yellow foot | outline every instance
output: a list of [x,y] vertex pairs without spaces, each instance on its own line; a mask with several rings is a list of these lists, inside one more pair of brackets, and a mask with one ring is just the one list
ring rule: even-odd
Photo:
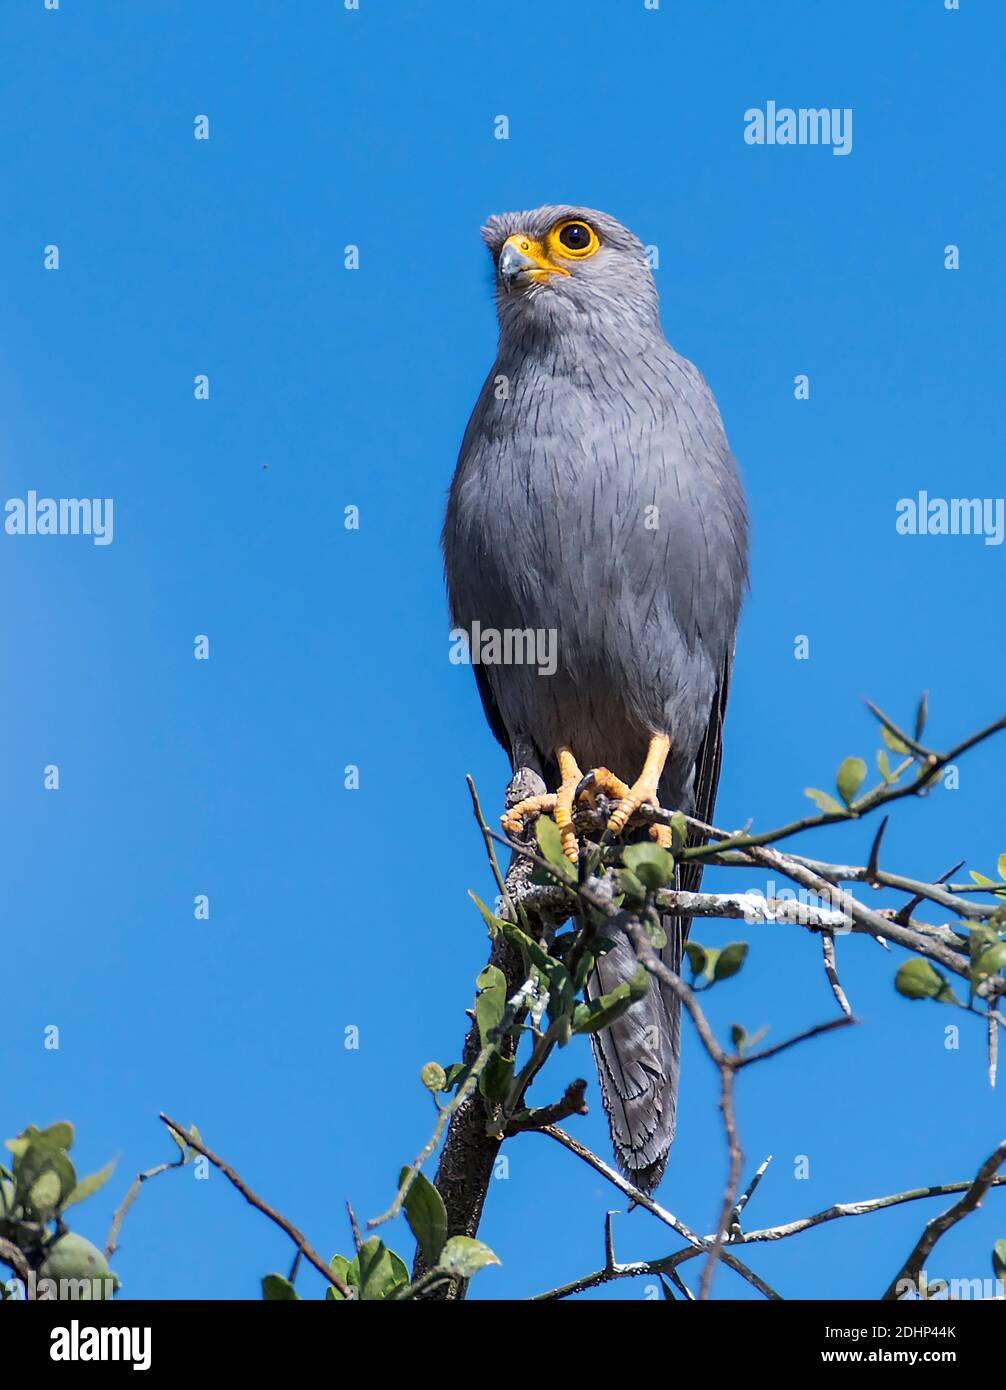
[[[654,734],[651,738],[643,768],[637,781],[622,797],[618,806],[609,819],[608,830],[612,835],[621,835],[632,816],[642,805],[658,805],[657,790],[670,747],[670,740],[667,736]],[[652,827],[667,834],[651,836],[666,848],[670,843],[669,829],[665,827]]]
[[518,803],[501,818],[504,832],[516,838],[524,835],[528,823],[539,815],[554,812],[561,838],[564,855],[574,864],[578,861],[578,849],[576,832],[572,823],[572,810],[574,795],[582,779],[582,774],[570,749],[564,746],[557,751],[561,782],[558,793],[535,796]]
[[592,807],[596,807],[598,795],[603,795],[610,800],[619,801],[630,794],[630,787],[606,768],[602,767],[589,771],[581,780],[576,790],[577,798],[584,798]]
[[524,836],[528,824],[540,815],[554,812],[556,804],[556,794],[550,793],[527,798],[515,804],[501,818],[502,827],[505,833],[515,838],[520,838]]
[[572,811],[574,795],[582,778],[582,774],[571,751],[564,746],[557,751],[561,780],[561,784],[556,796],[555,820],[560,832],[563,851],[567,858],[574,864],[578,861],[577,835],[572,823]]

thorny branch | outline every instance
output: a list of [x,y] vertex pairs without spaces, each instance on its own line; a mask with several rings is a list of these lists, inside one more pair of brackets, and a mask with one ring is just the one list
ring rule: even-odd
[[917,1291],[919,1277],[927,1257],[941,1237],[953,1226],[980,1205],[987,1192],[996,1181],[998,1171],[1006,1159],[1006,1141],[1002,1141],[984,1163],[960,1200],[952,1207],[930,1220],[908,1258],[882,1297],[885,1301],[897,1299],[907,1284]]
[[231,1167],[209,1149],[186,1128],[162,1113],[158,1116],[164,1124],[189,1146],[204,1157],[218,1169],[247,1201],[287,1234],[305,1258],[346,1298],[355,1297],[348,1286],[314,1250],[300,1231],[259,1197]]
[[[606,1216],[605,1264],[603,1268],[569,1283],[533,1296],[533,1301],[562,1299],[615,1279],[667,1274],[669,1278],[681,1263],[697,1257],[710,1247],[715,1237],[697,1237],[595,1155],[561,1131],[545,1130],[636,1203],[645,1207],[680,1234],[688,1236],[689,1244],[670,1254],[657,1259],[620,1264],[615,1260],[611,1235],[610,1211]],[[772,1227],[744,1232],[733,1222],[729,1243],[723,1253],[724,1261],[755,1286],[760,1286],[732,1252],[738,1247],[785,1239],[834,1220],[863,1215],[924,1199],[972,1191],[977,1180],[934,1185],[857,1202],[837,1204],[805,1218]],[[753,1191],[768,1165],[767,1159],[758,1170],[747,1191]],[[988,1186],[1005,1186],[1006,1177],[994,1176]],[[766,1285],[759,1290],[767,1297],[780,1298]],[[892,1287],[906,1277],[903,1269]]]
[[[726,867],[771,868],[819,900],[811,905],[754,893],[689,893],[667,888],[652,896],[650,912],[795,925],[821,934],[824,966],[842,1016],[746,1057],[720,1047],[690,987],[661,962],[638,915],[615,906],[609,869],[616,860],[609,847],[593,844],[595,873],[574,884],[564,880],[529,844],[512,841],[489,829],[469,778],[475,813],[508,918],[526,928],[529,918],[556,926],[572,915],[585,926],[599,920],[609,921],[629,934],[643,967],[677,994],[721,1080],[720,1104],[728,1150],[728,1176],[716,1232],[700,1238],[553,1124],[507,1124],[506,1135],[532,1127],[555,1138],[635,1201],[678,1231],[690,1244],[663,1260],[617,1266],[608,1233],[604,1270],[539,1297],[564,1297],[604,1281],[644,1273],[664,1273],[690,1298],[675,1272],[678,1262],[706,1254],[699,1297],[708,1298],[716,1262],[722,1260],[770,1297],[779,1297],[731,1253],[735,1245],[780,1239],[842,1216],[861,1214],[944,1192],[965,1191],[964,1199],[925,1229],[937,1228],[921,1259],[947,1227],[976,1206],[985,1190],[1003,1181],[984,1168],[974,1183],[913,1190],[864,1203],[835,1206],[799,1221],[744,1235],[740,1230],[740,1215],[765,1170],[763,1164],[745,1193],[739,1195],[743,1158],[734,1110],[734,1085],[739,1070],[812,1038],[856,1021],[838,975],[834,938],[848,931],[870,935],[884,947],[891,943],[936,962],[960,978],[971,979],[970,928],[973,923],[1001,923],[1006,890],[947,882],[960,865],[929,883],[883,869],[879,861],[887,816],[873,840],[868,861],[864,866],[834,864],[770,847],[808,830],[857,819],[910,796],[924,796],[954,760],[1006,727],[1006,715],[941,754],[921,744],[921,715],[911,736],[870,705],[888,735],[887,745],[905,754],[904,761],[879,784],[842,806],[796,820],[773,831],[732,833],[684,816],[694,840],[677,855]],[[990,1076],[994,1078],[996,1026],[1006,1023],[993,1004],[1006,990],[1006,979],[997,974],[970,989],[965,1009],[986,1013],[990,1034]],[[863,884],[909,895],[902,908],[875,910],[859,900],[844,884]],[[478,1097],[473,1103],[456,1109],[448,1133],[448,1147],[459,1132],[486,1127]],[[912,913],[923,903],[934,904],[953,914],[954,921],[936,925],[916,919]],[[536,1037],[533,1074],[538,1073],[554,1043],[548,1033]],[[643,807],[639,819],[672,824],[681,818],[671,811]],[[505,844],[513,854],[506,882],[501,878],[493,843]],[[450,1188],[450,1166],[442,1160],[436,1183],[443,1193]],[[564,1099],[531,1113],[542,1122],[560,1110]],[[530,884],[531,867],[551,875],[546,885]],[[478,1215],[462,1229],[475,1232],[486,1186],[475,1197]],[[965,896],[984,891],[994,902],[973,902]],[[581,833],[591,830],[587,811],[577,821]],[[456,1284],[450,1296],[463,1297],[463,1285]]]

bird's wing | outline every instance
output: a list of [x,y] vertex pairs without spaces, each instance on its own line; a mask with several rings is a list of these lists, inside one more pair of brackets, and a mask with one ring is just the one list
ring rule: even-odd
[[[695,763],[693,817],[709,824],[713,813],[722,760],[722,734],[729,687],[731,663],[729,657],[723,666],[711,708],[708,728]],[[684,861],[678,868],[678,888],[693,892],[699,891],[704,866],[701,861]],[[691,830],[686,843],[693,845],[704,844],[706,837],[700,832]]]
[[480,663],[473,662],[473,668],[486,719],[494,736],[502,746],[513,764],[513,746],[492,691],[485,669]]

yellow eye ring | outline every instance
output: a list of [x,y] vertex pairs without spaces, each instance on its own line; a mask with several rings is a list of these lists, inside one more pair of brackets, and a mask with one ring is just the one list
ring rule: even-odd
[[566,219],[554,225],[548,235],[548,248],[551,255],[568,259],[581,260],[594,256],[600,247],[600,242],[594,229],[582,219]]

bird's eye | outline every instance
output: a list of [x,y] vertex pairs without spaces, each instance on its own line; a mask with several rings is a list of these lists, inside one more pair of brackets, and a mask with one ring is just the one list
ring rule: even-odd
[[592,227],[583,221],[575,220],[568,220],[555,225],[550,235],[555,251],[566,258],[583,259],[593,255],[599,248],[600,242]]
[[570,250],[581,251],[587,248],[590,243],[590,230],[582,223],[570,223],[564,227],[560,233],[560,242]]

